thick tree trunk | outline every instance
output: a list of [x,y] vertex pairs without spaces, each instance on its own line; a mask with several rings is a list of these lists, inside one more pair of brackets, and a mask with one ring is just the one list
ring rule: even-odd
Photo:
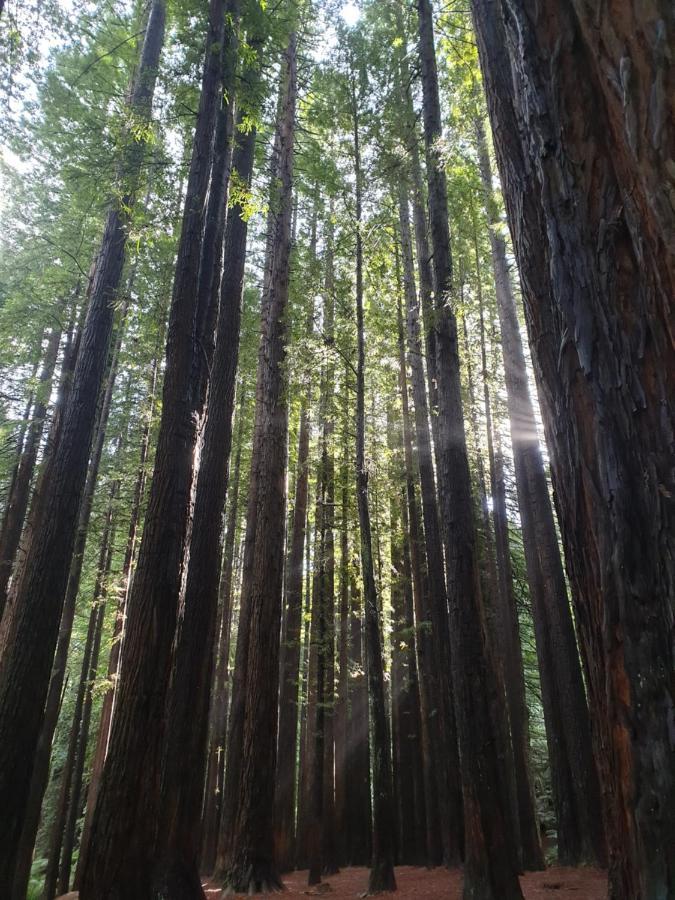
[[489,707],[489,675],[484,633],[485,627],[476,552],[470,479],[462,407],[456,320],[450,306],[452,274],[445,174],[437,154],[436,142],[441,136],[441,118],[433,32],[432,11],[429,0],[418,0],[420,50],[423,96],[423,113],[429,193],[430,230],[433,258],[438,394],[438,455],[442,529],[445,543],[451,624],[453,678],[464,804],[465,841],[464,896],[482,900],[521,900],[522,895],[506,832],[507,827],[499,801],[499,767],[495,752],[493,727]]
[[274,211],[273,252],[267,299],[262,302],[267,313],[261,338],[250,494],[256,504],[249,507],[251,538],[244,567],[239,641],[244,627],[247,631],[246,670],[242,673],[246,686],[241,733],[242,761],[230,863],[225,880],[226,892],[274,891],[281,886],[274,859],[274,830],[273,811],[278,713],[279,657],[285,514],[285,475],[288,417],[284,364],[286,345],[286,310],[288,298],[291,242],[292,190],[297,79],[297,37],[292,33],[286,52],[283,73],[283,98],[278,125],[279,159],[271,206]]
[[591,811],[600,804],[599,784],[591,744],[591,733],[580,663],[553,514],[537,432],[515,302],[509,273],[504,240],[496,230],[498,215],[492,192],[492,174],[482,121],[477,126],[479,161],[490,225],[490,237],[502,346],[517,490],[536,640],[556,816],[558,857],[561,863],[571,865],[586,861],[603,861],[605,857],[602,819]]
[[[673,11],[662,3],[657,24],[656,10],[629,3],[610,22],[604,9],[590,31],[587,4],[545,4],[536,11],[529,2],[508,10],[505,33],[501,5],[475,0],[473,6],[509,219],[522,275],[529,332],[551,457],[552,473],[586,669],[609,843],[610,896],[640,900],[669,895],[675,888],[675,780],[669,760],[674,747],[665,712],[672,709],[671,600],[674,562],[671,460],[675,364],[668,336],[672,331],[673,259],[660,226],[665,209],[648,187],[672,146],[672,119],[665,115],[667,70],[661,51],[673,34]],[[618,98],[607,95],[620,84]]]
[[141,438],[139,460],[129,521],[129,526],[122,568],[118,602],[113,630],[112,645],[108,662],[107,680],[109,685],[103,697],[96,748],[92,760],[86,807],[75,880],[75,889],[79,889],[79,883],[90,844],[92,818],[100,784],[100,780],[107,752],[121,655],[126,608],[137,541],[141,510],[147,478],[147,462],[149,450],[151,426],[155,409],[159,362],[159,348],[162,342],[158,342],[158,348],[153,363],[149,381],[148,408]]
[[221,66],[213,45],[222,48],[224,9],[223,0],[212,0],[199,111],[193,146],[169,321],[161,419],[153,477],[136,572],[128,601],[127,620],[117,704],[92,827],[91,847],[82,875],[80,893],[83,900],[118,898],[146,900],[151,894],[155,832],[158,814],[166,700],[179,599],[183,582],[194,472],[194,453],[204,409],[213,323],[212,298],[198,297],[198,273],[216,113],[218,107]]
[[373,808],[372,813],[372,855],[368,893],[397,889],[394,871],[395,833],[391,754],[386,713],[379,605],[374,574],[368,491],[368,473],[365,456],[365,337],[363,299],[363,256],[361,226],[362,198],[362,180],[359,136],[359,109],[354,74],[352,73],[352,105],[356,198],[356,304],[357,338],[356,421],[356,487],[360,537],[361,570],[364,590],[366,666],[368,679],[369,718],[372,741]]
[[[0,823],[0,893],[10,896],[17,851],[25,818],[35,751],[39,738],[62,607],[54,598],[64,597],[76,531],[78,511],[86,479],[90,447],[94,431],[100,388],[105,372],[113,324],[113,303],[122,273],[128,219],[143,158],[143,142],[129,139],[127,152],[120,165],[123,196],[110,206],[99,253],[86,321],[74,371],[71,391],[61,422],[59,443],[49,461],[29,553],[17,576],[14,590],[16,609],[7,646],[0,665],[0,808],[13,813],[4,815]],[[135,118],[149,118],[164,30],[165,9],[162,0],[155,0],[151,8],[144,43],[129,103]]]
[[[182,621],[179,626],[167,716],[168,728],[171,738],[164,756],[157,850],[158,866],[156,889],[160,897],[170,900],[188,900],[203,897],[198,865],[201,837],[200,824],[207,759],[209,702],[212,685],[218,604],[220,562],[222,557],[221,528],[227,486],[238,353],[246,250],[247,226],[241,206],[237,205],[230,211],[225,232],[225,257],[222,281],[211,288],[220,294],[215,351],[211,367],[208,408],[201,451]],[[240,137],[241,145],[232,157],[241,185],[250,186],[253,167],[256,132],[252,129]],[[189,771],[185,771],[185,756],[191,760]]]

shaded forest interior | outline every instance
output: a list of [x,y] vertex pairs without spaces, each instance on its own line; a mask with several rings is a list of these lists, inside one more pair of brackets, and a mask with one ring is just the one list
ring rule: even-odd
[[464,0],[0,0],[0,175],[0,900],[192,900],[270,892],[509,900],[575,896],[589,900],[675,900],[675,724],[673,636],[675,585],[675,11],[672,0]]

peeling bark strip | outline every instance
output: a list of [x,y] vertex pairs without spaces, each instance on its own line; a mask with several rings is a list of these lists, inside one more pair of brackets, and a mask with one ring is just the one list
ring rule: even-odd
[[[672,341],[674,264],[662,224],[672,212],[650,192],[657,172],[668,193],[667,155],[672,152],[672,120],[659,124],[666,102],[662,49],[675,41],[675,11],[667,4],[611,4],[591,16],[586,3],[508,3],[472,0],[505,200],[523,281],[528,327],[551,455],[553,479],[587,673],[610,856],[610,897],[653,900],[675,894],[675,776],[673,768],[672,589],[675,577],[673,478],[675,363]],[[623,105],[608,94],[621,85]]]
[[279,138],[278,168],[273,182],[270,278],[262,305],[264,315],[258,362],[258,381],[251,472],[249,516],[246,553],[243,574],[239,642],[245,641],[245,669],[241,674],[246,686],[241,723],[241,768],[229,866],[224,882],[227,893],[249,893],[281,888],[274,858],[274,784],[278,714],[279,640],[283,584],[284,529],[286,517],[285,472],[288,431],[288,413],[284,365],[286,350],[286,312],[289,291],[294,147],[297,88],[297,38],[294,32],[290,37],[283,68],[283,97],[277,129]]
[[512,857],[505,815],[499,800],[500,769],[495,750],[495,734],[489,706],[491,676],[484,639],[485,626],[475,542],[470,476],[463,419],[456,321],[450,303],[452,288],[452,268],[445,173],[439,161],[436,143],[441,136],[441,117],[433,31],[432,9],[429,0],[418,0],[419,46],[423,94],[423,115],[429,197],[430,234],[433,257],[436,351],[436,374],[438,381],[438,447],[441,524],[446,553],[453,681],[464,805],[465,844],[464,897],[479,900],[522,900],[515,861]]
[[[119,287],[125,257],[126,231],[143,161],[144,145],[142,141],[129,140],[119,167],[120,198],[112,201],[107,216],[70,393],[61,421],[59,441],[51,456],[26,564],[18,574],[14,592],[16,610],[6,650],[0,664],[0,808],[5,811],[0,820],[0,895],[10,896],[15,862],[26,808],[35,751],[38,742],[77,525],[78,511],[85,483],[101,385],[104,378],[112,334],[114,312],[112,303]],[[164,37],[165,10],[163,0],[155,0],[151,8],[138,68],[128,104],[134,116],[146,122],[150,116],[158,64]]]

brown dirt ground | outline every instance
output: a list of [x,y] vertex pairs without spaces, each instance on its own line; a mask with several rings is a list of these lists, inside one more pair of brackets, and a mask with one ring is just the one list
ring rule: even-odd
[[[527,874],[520,878],[526,900],[605,900],[607,893],[607,881],[605,873],[591,868],[571,868],[553,867],[544,872]],[[440,868],[431,870],[412,867],[396,867],[398,890],[395,898],[442,898],[446,900],[461,900],[461,874],[458,870],[450,871]],[[365,868],[351,868],[324,879],[332,888],[324,896],[338,900],[351,900],[366,891],[369,871]],[[289,897],[323,896],[324,892],[318,892],[307,887],[307,871],[299,871],[284,876],[283,880]],[[206,886],[207,900],[218,900],[220,890],[214,886]]]

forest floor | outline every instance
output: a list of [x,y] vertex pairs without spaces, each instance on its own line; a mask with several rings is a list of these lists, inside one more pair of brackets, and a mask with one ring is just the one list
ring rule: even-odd
[[[525,874],[521,879],[525,900],[604,900],[607,894],[607,878],[604,872],[590,868],[572,868],[552,867],[543,872]],[[396,874],[398,889],[397,898],[437,898],[445,900],[458,900],[461,896],[461,872],[457,870],[449,871],[442,868],[430,869],[411,867],[397,867]],[[353,898],[363,894],[368,885],[368,869],[356,867],[342,870],[339,874],[324,878],[324,884],[329,884],[330,890],[307,887],[307,871],[290,873],[283,877],[288,896],[294,897],[327,895],[336,898]],[[206,886],[207,900],[218,900],[219,888]]]

